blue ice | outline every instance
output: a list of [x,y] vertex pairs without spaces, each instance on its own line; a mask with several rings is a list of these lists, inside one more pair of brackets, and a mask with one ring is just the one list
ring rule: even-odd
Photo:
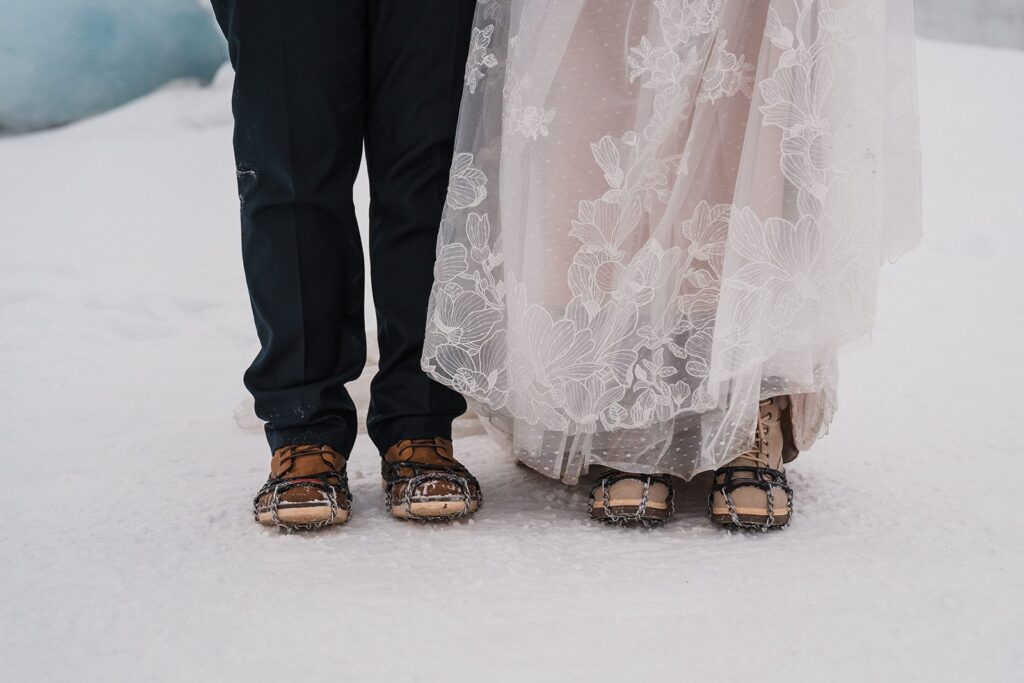
[[226,47],[206,0],[0,0],[0,131],[19,131],[37,129],[65,123],[109,109],[146,93],[171,80],[181,78],[209,80],[226,57]]

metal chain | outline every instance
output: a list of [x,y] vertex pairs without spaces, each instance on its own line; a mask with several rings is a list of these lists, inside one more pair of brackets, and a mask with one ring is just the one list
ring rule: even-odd
[[[674,513],[674,491],[670,478],[666,475],[656,475],[634,474],[612,470],[600,476],[592,488],[587,510],[588,516],[593,516],[595,503],[597,499],[596,490],[600,485],[601,491],[602,509],[603,517],[595,518],[603,522],[622,526],[629,523],[639,523],[645,526],[659,526],[667,520],[648,516],[648,508],[650,501],[652,483],[662,483],[668,487],[668,506],[666,519]],[[635,511],[628,513],[613,511],[610,502],[610,488],[612,484],[629,479],[640,481],[643,485],[643,493],[640,501]]]
[[[406,518],[418,521],[428,521],[447,522],[466,516],[472,512],[471,505],[476,502],[478,510],[482,505],[482,492],[478,481],[462,466],[451,466],[406,462],[385,463],[384,477],[385,483],[385,510],[389,512],[395,507],[393,491],[400,484],[405,483],[405,488],[398,506],[404,508]],[[445,481],[456,485],[460,491],[459,496],[464,505],[461,511],[441,516],[426,516],[413,513],[412,504],[416,502],[453,501],[452,494],[437,496],[414,495],[414,491],[422,485],[437,481]],[[406,477],[400,474],[402,467],[413,470],[412,476]]]
[[[725,500],[731,525],[738,528],[765,531],[775,528],[786,528],[792,519],[793,505],[793,492],[789,486],[784,472],[770,468],[734,466],[721,468],[715,472],[715,482],[708,498],[708,515],[713,513],[714,493],[720,493]],[[751,487],[765,491],[767,499],[767,515],[764,523],[744,521],[739,517],[731,493],[737,489]],[[787,497],[787,517],[785,523],[779,524],[776,518],[775,489],[783,491]],[[753,473],[753,478],[734,480],[733,475],[737,472]],[[719,476],[725,477],[722,481],[718,481]]]
[[[757,466],[727,466],[717,469],[714,475],[712,489],[708,497],[708,516],[713,514],[714,493],[720,493],[725,500],[731,525],[738,528],[765,531],[775,528],[786,528],[792,519],[793,501],[793,491],[788,485],[784,471],[766,466],[771,463],[771,455],[768,449],[770,426],[762,417],[759,409],[752,450],[742,456],[755,462]],[[765,491],[767,500],[766,518],[763,523],[742,521],[737,513],[735,504],[731,494],[735,489],[751,487]],[[775,489],[780,489],[787,495],[787,516],[784,525],[776,522]],[[734,480],[733,475],[738,472],[751,473],[751,479]],[[719,482],[720,474],[724,479]]]
[[[259,522],[260,506],[260,499],[268,493],[270,497],[267,507],[276,526],[283,531],[304,530],[316,530],[332,524],[336,521],[341,510],[351,511],[352,497],[348,487],[347,474],[343,471],[293,479],[285,479],[281,478],[269,480],[261,489],[253,499],[254,518]],[[317,488],[324,494],[330,507],[330,515],[327,519],[306,523],[289,523],[280,519],[281,495],[292,488]],[[344,506],[338,505],[337,488],[344,490],[346,502]],[[328,482],[327,478],[336,478],[338,482]]]

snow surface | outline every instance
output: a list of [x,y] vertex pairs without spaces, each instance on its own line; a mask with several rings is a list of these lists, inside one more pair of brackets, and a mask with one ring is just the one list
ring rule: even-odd
[[[799,510],[789,531],[767,534],[730,533],[714,527],[702,516],[707,478],[679,488],[677,518],[659,531],[609,529],[584,519],[585,487],[573,490],[516,466],[482,434],[458,439],[457,450],[484,483],[486,506],[474,519],[443,528],[401,523],[384,515],[373,446],[362,436],[351,461],[355,506],[350,524],[324,533],[284,535],[252,523],[248,502],[265,477],[268,453],[247,409],[240,375],[257,350],[241,271],[228,102],[231,75],[225,71],[212,88],[173,86],[104,116],[61,130],[0,140],[0,396],[4,475],[0,513],[0,680],[653,680],[1020,680],[1024,618],[1024,533],[1017,514],[1022,450],[1024,183],[1019,160],[1024,144],[1024,53],[923,42],[919,54],[926,163],[926,242],[886,272],[874,346],[843,359],[842,409],[830,435],[791,468]],[[357,194],[365,210],[367,190],[361,178]]]

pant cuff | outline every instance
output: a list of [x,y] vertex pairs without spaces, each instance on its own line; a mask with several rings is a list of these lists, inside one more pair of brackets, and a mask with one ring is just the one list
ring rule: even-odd
[[271,452],[286,446],[303,444],[328,446],[339,452],[347,459],[351,452],[354,444],[355,436],[352,430],[345,425],[307,425],[285,428],[271,428],[268,424],[265,430]]
[[452,426],[455,416],[447,415],[425,415],[393,418],[372,423],[368,425],[368,431],[371,439],[377,447],[382,456],[391,447],[399,441],[409,439],[416,439],[440,437],[448,439],[452,439]]

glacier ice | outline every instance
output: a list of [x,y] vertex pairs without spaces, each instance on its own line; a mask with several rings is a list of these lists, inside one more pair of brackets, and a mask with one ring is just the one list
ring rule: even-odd
[[0,0],[0,123],[0,131],[24,131],[66,123],[117,106],[176,78],[210,79],[226,57],[226,45],[217,28],[206,0]]

